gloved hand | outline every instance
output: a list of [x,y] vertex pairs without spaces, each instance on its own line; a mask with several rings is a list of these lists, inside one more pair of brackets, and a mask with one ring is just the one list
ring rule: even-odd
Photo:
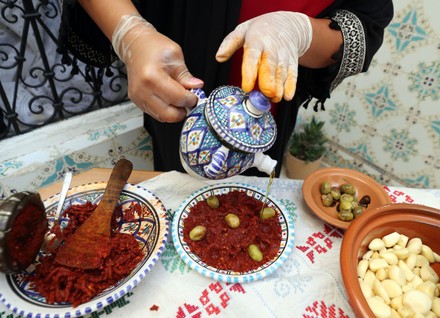
[[179,45],[157,31],[154,26],[138,15],[124,15],[114,31],[112,38],[112,44],[118,56],[126,64],[128,80],[128,97],[141,109],[156,119],[163,122],[176,122],[185,118],[187,112],[185,107],[193,107],[199,98],[188,90],[203,87],[203,81],[192,76],[185,63],[182,51]]
[[258,76],[258,83],[260,91],[274,102],[278,102],[283,98],[288,101],[292,99],[295,93],[298,70],[298,59],[309,49],[312,39],[312,27],[309,18],[302,13],[282,11],[278,11],[262,15],[249,20],[237,26],[235,30],[226,36],[219,48],[216,55],[217,61],[223,62],[229,59],[239,48],[243,47],[242,76],[242,89],[247,92],[253,90]]

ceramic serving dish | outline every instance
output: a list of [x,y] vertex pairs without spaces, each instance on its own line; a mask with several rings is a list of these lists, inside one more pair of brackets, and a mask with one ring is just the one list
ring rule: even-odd
[[218,269],[203,262],[196,254],[192,253],[183,235],[184,223],[185,218],[191,213],[191,209],[197,202],[204,201],[211,195],[217,195],[226,194],[233,191],[244,191],[247,195],[263,202],[265,191],[246,184],[236,183],[223,183],[205,187],[193,193],[184,200],[174,215],[172,226],[172,237],[176,250],[185,263],[191,268],[203,276],[219,281],[224,282],[245,283],[259,280],[264,278],[275,272],[286,260],[291,253],[294,245],[294,226],[292,218],[282,204],[272,196],[268,196],[267,206],[271,207],[277,211],[279,216],[279,222],[282,231],[279,249],[276,257],[265,263],[260,265],[257,269],[245,272],[236,272]]
[[[367,213],[354,220],[345,233],[342,242],[340,256],[341,273],[348,299],[356,317],[368,317],[375,318],[361,290],[357,274],[357,264],[368,249],[369,243],[375,238],[381,238],[386,235],[395,232],[405,235],[409,238],[420,238],[424,244],[428,246],[436,253],[440,255],[440,242],[439,238],[440,230],[440,210],[425,206],[413,204],[401,203],[396,203],[372,209]],[[434,263],[430,265],[440,276],[440,263]]]
[[357,190],[356,195],[359,199],[366,195],[370,195],[371,202],[363,213],[367,213],[370,209],[391,203],[391,199],[381,185],[372,178],[367,175],[351,169],[343,168],[324,168],[316,171],[308,176],[304,181],[302,191],[305,202],[312,212],[324,221],[332,225],[342,229],[347,229],[350,225],[352,221],[343,221],[338,218],[338,213],[335,207],[327,207],[323,205],[320,190],[321,182],[328,181],[334,186],[339,186],[344,183],[351,183]]
[[[98,295],[93,299],[74,308],[68,303],[62,303],[50,304],[23,279],[26,275],[31,275],[35,269],[35,265],[38,261],[38,256],[35,263],[26,269],[23,273],[10,275],[0,274],[0,300],[9,310],[18,315],[29,318],[38,317],[75,317],[89,314],[110,304],[122,297],[140,283],[159,259],[165,247],[169,228],[169,222],[165,208],[159,198],[146,189],[135,185],[126,184],[120,196],[118,205],[122,205],[122,209],[133,202],[140,204],[142,211],[141,216],[137,213],[130,218],[130,222],[119,221],[121,232],[131,234],[140,242],[145,252],[145,257],[127,277]],[[72,204],[83,204],[89,201],[93,203],[99,203],[108,182],[97,182],[74,187],[69,190],[63,209],[64,210]],[[53,220],[56,210],[59,194],[57,194],[44,201],[49,225],[53,224]],[[62,225],[67,223],[69,219],[62,219]]]

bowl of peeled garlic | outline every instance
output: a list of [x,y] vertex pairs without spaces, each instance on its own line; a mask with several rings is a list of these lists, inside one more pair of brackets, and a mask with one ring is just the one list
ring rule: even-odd
[[345,233],[342,241],[340,259],[342,277],[346,293],[350,304],[356,317],[440,317],[440,210],[430,207],[415,204],[397,203],[382,206],[374,209],[354,220]]

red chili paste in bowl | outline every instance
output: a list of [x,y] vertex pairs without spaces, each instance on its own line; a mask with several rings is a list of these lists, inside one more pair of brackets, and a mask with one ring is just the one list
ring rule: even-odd
[[15,219],[8,236],[6,243],[6,253],[13,267],[23,269],[29,266],[35,259],[37,254],[41,247],[45,232],[47,231],[47,221],[44,217],[44,209],[42,213],[41,208],[33,204],[26,204],[21,210]]
[[[277,256],[281,240],[281,230],[278,214],[268,219],[261,219],[259,215],[263,205],[261,201],[249,196],[244,191],[232,191],[226,194],[217,195],[221,205],[217,208],[210,208],[206,201],[201,201],[192,207],[188,216],[183,222],[184,226],[183,231],[184,240],[190,248],[204,263],[217,269],[244,272],[254,270]],[[189,237],[189,232],[197,225],[205,226],[207,230],[205,238],[200,241],[192,241]],[[259,263],[249,256],[248,246],[252,244],[256,244],[263,254],[263,258]],[[225,215],[232,213],[239,217],[240,223],[239,228],[230,228],[225,221]]]
[[35,192],[23,191],[14,194],[4,200],[0,200],[0,271],[7,274],[18,273],[24,270],[35,261],[36,258],[44,239],[44,235],[47,230],[47,219],[44,205],[39,194]]
[[[130,274],[137,265],[144,257],[144,253],[135,237],[131,235],[119,232],[116,219],[122,217],[125,221],[129,221],[128,218],[134,215],[133,211],[140,209],[139,204],[133,203],[130,207],[125,210],[123,214],[120,208],[116,208],[112,223],[111,251],[109,256],[105,260],[101,268],[88,270],[66,267],[55,262],[56,250],[51,254],[41,256],[35,270],[34,275],[26,277],[31,283],[35,291],[46,298],[46,302],[51,304],[56,303],[70,303],[75,307],[90,300],[103,291],[116,283]],[[72,205],[65,210],[63,214],[69,217],[69,222],[62,232],[63,239],[67,239],[90,215],[95,209],[97,205],[88,202],[80,205]],[[54,234],[60,235],[59,231]]]

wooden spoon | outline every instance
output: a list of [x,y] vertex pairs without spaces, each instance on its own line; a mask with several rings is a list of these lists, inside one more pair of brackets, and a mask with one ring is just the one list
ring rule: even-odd
[[55,261],[60,264],[71,267],[83,269],[91,269],[100,267],[103,261],[110,253],[111,247],[110,243],[111,229],[111,220],[121,192],[132,171],[133,166],[131,162],[125,159],[120,159],[113,169],[103,196],[100,202],[94,211],[78,229],[69,237],[65,241],[60,247],[56,254]]

